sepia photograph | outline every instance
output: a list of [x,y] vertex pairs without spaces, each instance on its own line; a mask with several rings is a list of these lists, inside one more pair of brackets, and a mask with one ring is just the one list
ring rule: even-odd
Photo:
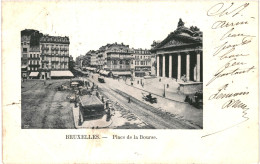
[[[61,129],[66,128],[85,128],[140,129],[203,129],[203,33],[198,26],[185,26],[185,20],[179,19],[172,22],[172,31],[168,31],[168,35],[152,40],[144,38],[151,46],[147,47],[128,45],[112,38],[115,42],[102,45],[94,45],[98,49],[88,49],[88,41],[81,44],[87,47],[74,47],[70,42],[81,42],[75,39],[69,40],[73,33],[64,32],[64,36],[46,34],[36,29],[25,29],[21,31],[21,96],[22,100],[21,119],[22,128],[42,129],[47,128]],[[81,54],[73,54],[75,48],[87,50]],[[109,27],[106,31],[97,31],[106,37],[109,32]],[[139,36],[132,35],[134,39],[138,40]],[[124,23],[118,20],[118,24]],[[120,41],[124,40],[119,37]]]
[[1,43],[2,49],[2,137],[3,163],[175,163],[179,164],[194,163],[225,163],[234,164],[257,163],[259,159],[259,80],[259,54],[258,50],[259,34],[258,0],[223,1],[189,0],[185,1],[175,0],[93,0],[86,1],[78,0],[61,1],[55,0],[26,0],[16,1],[2,0]]

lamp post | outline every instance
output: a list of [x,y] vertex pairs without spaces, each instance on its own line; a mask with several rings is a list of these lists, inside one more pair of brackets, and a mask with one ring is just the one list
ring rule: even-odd
[[167,96],[165,94],[165,85],[164,83],[164,88],[163,97]]

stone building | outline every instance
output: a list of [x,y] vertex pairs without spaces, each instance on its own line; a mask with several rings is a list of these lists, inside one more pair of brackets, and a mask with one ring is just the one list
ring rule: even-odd
[[68,37],[53,36],[45,35],[36,30],[26,30],[21,31],[21,48],[22,58],[21,56],[22,62],[22,77],[26,78],[30,77],[31,78],[36,78],[47,79],[52,77],[51,72],[54,71],[52,76],[65,77],[72,77],[73,75],[69,70],[68,72],[69,66],[69,46],[70,42]]
[[107,64],[105,70],[111,73],[110,74],[110,75],[125,76],[129,76],[129,77],[133,75],[133,69],[134,71],[133,63],[134,55],[133,57],[134,50],[129,48],[129,45],[124,45],[123,43],[119,44],[115,43],[114,44],[110,44],[107,48],[106,53],[107,59],[106,57]]
[[40,38],[41,58],[41,78],[43,79],[50,78],[51,74],[51,71],[61,71],[68,70],[69,58],[69,46],[70,42],[68,37],[53,36],[45,35]]
[[151,52],[156,54],[156,58],[157,76],[162,77],[174,78],[181,82],[181,77],[185,75],[188,81],[203,82],[203,72],[202,74],[203,66],[203,47],[202,49],[203,33],[199,29],[199,28],[191,26],[190,28],[184,27],[184,23],[180,18],[176,31],[172,32],[163,40],[159,43],[157,42],[153,42]]
[[134,76],[137,77],[142,77],[147,75],[151,75],[151,65],[152,67],[151,59],[152,55],[151,57],[151,52],[145,49],[146,50],[140,49],[134,49],[134,63],[133,61],[134,67]]
[[83,64],[84,55],[79,55],[81,56],[76,57],[76,61],[75,61],[77,66],[80,68],[82,68]]
[[22,78],[26,79],[30,77],[37,77],[39,76],[40,62],[40,49],[39,38],[43,35],[36,30],[27,29],[22,31],[21,32],[21,55],[22,53],[21,60],[21,74]]

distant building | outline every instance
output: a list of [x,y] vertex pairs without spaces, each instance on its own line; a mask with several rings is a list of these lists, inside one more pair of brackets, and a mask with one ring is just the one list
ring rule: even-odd
[[109,72],[110,72],[110,76],[114,75],[121,76],[133,76],[134,67],[133,66],[133,61],[134,57],[133,55],[134,51],[128,47],[130,46],[128,45],[124,45],[123,43],[119,44],[115,43],[107,46],[106,55],[106,62],[107,62],[105,70]]
[[69,69],[70,71],[74,70],[75,65],[75,61],[74,61],[72,56],[70,54],[69,61]]
[[83,64],[84,55],[79,55],[81,56],[76,57],[76,61],[75,61],[77,66],[80,68],[82,68]]
[[98,56],[96,51],[92,50],[90,50],[90,52],[89,50],[83,58],[83,67],[91,67],[96,68],[97,66],[97,56]]
[[134,63],[133,61],[134,67],[134,73],[135,77],[142,77],[147,75],[151,75],[151,69],[152,65],[151,60],[151,52],[147,50],[139,49],[134,49]]
[[51,78],[51,71],[57,71],[52,74],[60,77],[67,76],[74,76],[68,71],[69,67],[69,46],[70,42],[68,37],[53,36],[45,35],[36,30],[26,30],[21,31],[21,35],[22,67],[22,77],[27,78],[39,78],[44,79]]

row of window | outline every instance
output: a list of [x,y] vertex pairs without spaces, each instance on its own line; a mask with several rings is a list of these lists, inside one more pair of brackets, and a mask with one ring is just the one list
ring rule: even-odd
[[30,60],[29,63],[31,65],[37,65],[35,64],[39,65],[39,60],[35,61],[37,60]]
[[150,54],[150,52],[145,50],[135,50],[135,53],[142,54]]
[[22,42],[21,45],[29,45],[29,41],[28,43],[26,42]]
[[60,49],[64,48],[68,50],[69,46],[65,45],[58,45],[50,44],[48,45],[41,45],[42,49],[43,47],[46,48],[50,48],[48,49],[55,48],[60,48]]
[[112,59],[111,64],[116,64],[114,65],[119,64],[124,64],[129,65],[130,63],[130,61],[126,60],[128,61],[119,60],[121,61],[115,61],[117,60],[113,61]]
[[69,60],[69,58],[61,57],[52,57],[42,56],[42,60],[46,60],[51,61],[51,60],[56,61],[63,61],[61,62],[65,61],[68,62]]
[[[51,68],[54,69],[68,69],[68,66],[67,65],[63,65],[59,66],[60,65],[51,65]],[[31,71],[37,71],[40,69],[37,67],[28,67],[28,70]],[[47,68],[49,67],[42,66],[42,68]]]
[[152,56],[147,56],[139,55],[135,55],[136,60],[137,59],[141,58],[139,59],[150,59],[151,57]]
[[135,65],[150,65],[150,62],[144,61],[135,61]]

